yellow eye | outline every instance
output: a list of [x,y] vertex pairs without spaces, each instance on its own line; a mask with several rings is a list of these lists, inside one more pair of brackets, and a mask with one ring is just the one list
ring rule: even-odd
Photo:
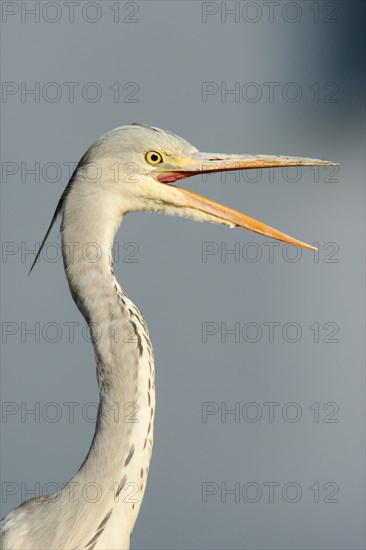
[[155,151],[150,151],[146,153],[145,158],[148,163],[152,165],[156,165],[161,163],[163,162],[163,158],[161,154],[159,152]]

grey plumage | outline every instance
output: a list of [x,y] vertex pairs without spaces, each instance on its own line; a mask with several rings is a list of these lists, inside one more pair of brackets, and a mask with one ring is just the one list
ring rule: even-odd
[[[143,125],[129,125],[115,129],[100,138],[82,157],[61,197],[41,246],[40,251],[58,216],[62,214],[61,234],[64,266],[71,293],[79,310],[90,325],[97,367],[97,376],[100,398],[95,434],[88,454],[79,470],[59,493],[35,498],[23,503],[8,514],[2,522],[1,548],[5,550],[85,549],[92,550],[129,548],[131,534],[143,499],[152,448],[155,405],[154,359],[148,330],[140,312],[124,292],[114,276],[111,249],[116,232],[125,214],[136,210],[153,211],[226,225],[244,227],[265,235],[308,248],[312,247],[249,217],[173,184],[177,180],[199,173],[258,167],[333,164],[315,159],[258,155],[222,155],[201,153],[184,139],[169,132]],[[94,487],[99,494],[94,502],[86,497],[87,487]],[[97,170],[98,178],[88,177],[89,165]],[[134,338],[125,338],[131,326]],[[92,247],[92,253],[86,257],[84,251]],[[32,266],[32,270],[39,256],[40,250]]]

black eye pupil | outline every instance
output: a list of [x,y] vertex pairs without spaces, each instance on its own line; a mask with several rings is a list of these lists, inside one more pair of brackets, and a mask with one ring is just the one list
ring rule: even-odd
[[157,161],[158,160],[158,156],[157,154],[153,154],[152,153],[151,158],[153,161]]

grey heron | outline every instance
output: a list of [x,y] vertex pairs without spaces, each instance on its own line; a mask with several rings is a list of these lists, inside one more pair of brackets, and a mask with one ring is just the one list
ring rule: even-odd
[[[305,248],[315,248],[246,215],[176,185],[176,181],[197,174],[230,170],[291,166],[330,165],[335,163],[316,159],[286,156],[209,154],[203,153],[184,139],[167,131],[141,124],[131,124],[114,129],[95,142],[82,157],[61,197],[41,247],[44,243],[58,215],[62,215],[61,231],[64,266],[72,297],[90,327],[95,353],[100,401],[94,437],[87,456],[79,470],[57,495],[45,495],[23,502],[2,520],[2,548],[7,550],[40,549],[127,549],[144,494],[153,444],[153,429],[155,408],[154,359],[149,333],[140,311],[128,297],[114,276],[111,249],[117,229],[126,214],[135,211],[154,211],[234,227],[240,227]],[[125,423],[123,414],[116,414],[116,403],[120,412],[130,403],[136,406],[137,422]],[[83,498],[83,488],[90,483],[98,484],[100,494],[96,503]],[[95,247],[95,257],[82,253],[91,242]],[[137,498],[129,499],[123,498],[127,488]],[[126,327],[131,338],[126,338]]]

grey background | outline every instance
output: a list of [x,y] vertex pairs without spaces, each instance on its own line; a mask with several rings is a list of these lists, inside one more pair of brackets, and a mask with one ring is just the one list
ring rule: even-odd
[[[19,12],[2,24],[2,79],[10,83],[58,82],[64,93],[57,103],[12,95],[2,102],[2,162],[34,164],[76,162],[91,143],[111,128],[137,120],[177,132],[204,151],[285,154],[318,157],[341,162],[337,183],[323,181],[328,172],[321,170],[318,184],[311,169],[303,170],[300,180],[291,184],[279,169],[272,184],[264,172],[257,184],[213,175],[204,182],[199,176],[185,182],[189,187],[243,211],[308,242],[320,242],[319,262],[306,250],[297,263],[283,260],[283,246],[276,247],[274,262],[268,262],[268,239],[246,232],[157,215],[135,214],[127,217],[117,236],[121,253],[114,269],[125,290],[141,309],[147,321],[155,350],[157,393],[155,444],[147,489],[132,541],[132,548],[364,549],[364,389],[363,356],[364,195],[363,24],[363,2],[319,2],[319,23],[314,22],[314,3],[294,2],[303,15],[293,24],[282,15],[282,1],[271,24],[265,3],[254,3],[263,14],[255,24],[229,15],[223,23],[219,13],[202,22],[202,2],[138,2],[137,23],[113,22],[112,2],[98,3],[103,15],[95,24],[84,20],[78,8],[72,24],[63,5],[60,22],[34,21],[30,15],[23,24]],[[41,261],[30,278],[27,273],[34,256],[15,253],[2,259],[2,327],[13,321],[20,331],[2,344],[2,400],[20,408],[56,402],[63,415],[52,424],[53,408],[41,414],[38,423],[32,415],[11,414],[2,422],[1,481],[17,483],[13,497],[3,493],[1,516],[22,500],[21,488],[45,487],[48,482],[64,483],[76,472],[89,447],[95,425],[82,417],[81,406],[97,400],[93,350],[81,333],[84,323],[69,294],[61,262]],[[43,234],[68,177],[66,167],[55,183],[18,174],[2,179],[2,242],[33,249]],[[259,323],[264,332],[257,344],[231,338],[222,344],[219,334],[202,343],[202,322]],[[219,413],[202,423],[202,402],[259,404],[264,414],[259,421],[221,422]],[[224,504],[219,493],[202,503],[202,482],[256,483],[262,487],[262,498],[254,504],[229,496]],[[202,103],[202,82],[257,84],[264,94],[257,102],[212,96]],[[255,242],[262,256],[257,262],[247,261],[254,247],[237,262],[229,255],[222,263],[219,253],[202,262],[202,245],[208,241],[231,248]],[[94,104],[76,92],[74,103],[69,102],[63,82],[98,82],[104,93]],[[279,332],[270,344],[263,322],[299,323],[303,336],[297,343],[288,343]],[[135,82],[139,87],[135,103],[115,102],[108,85]],[[21,323],[28,328],[53,322],[63,329],[59,341],[24,334]],[[297,482],[303,491],[299,502],[289,504],[280,494],[286,482]],[[295,401],[303,412],[299,422],[287,422],[281,415],[282,406]],[[296,102],[284,101],[281,91],[289,81],[301,85],[302,97]],[[333,423],[324,422],[324,406],[331,401],[340,406]],[[339,485],[338,502],[325,503],[327,481]],[[325,343],[327,321],[339,325],[336,343]],[[136,263],[127,262],[124,244],[137,243]],[[274,423],[269,422],[264,402],[279,402]],[[269,102],[264,82],[279,81],[274,101]],[[324,88],[330,82],[337,84],[336,102],[328,102]],[[271,504],[263,482],[281,483]],[[72,424],[63,402],[80,402]],[[63,322],[79,322],[72,344]],[[309,485],[320,483],[320,502],[316,503]],[[310,325],[320,324],[320,342],[315,344]],[[321,421],[315,423],[311,406],[318,401]],[[319,81],[321,93],[318,102],[309,87]],[[121,18],[134,9],[121,3]],[[49,241],[58,243],[58,230],[53,231]]]

